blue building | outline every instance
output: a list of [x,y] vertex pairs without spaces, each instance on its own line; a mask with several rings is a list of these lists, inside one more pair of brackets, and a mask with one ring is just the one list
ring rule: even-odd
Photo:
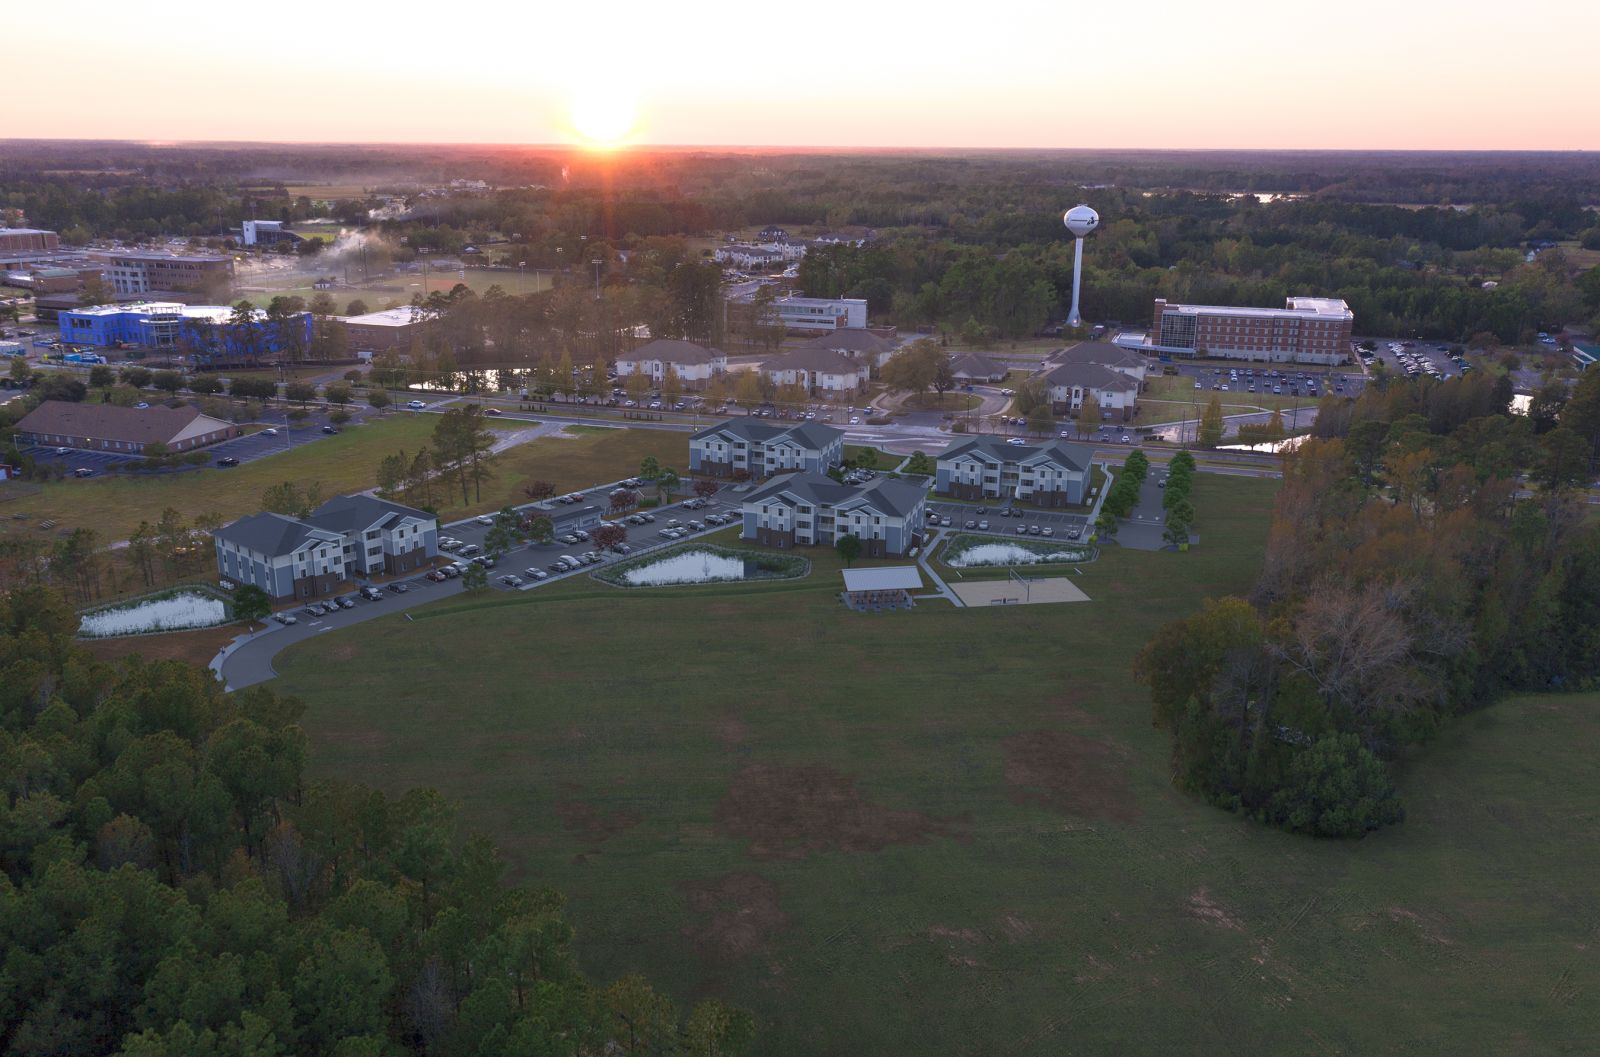
[[196,306],[164,302],[135,302],[61,311],[57,321],[62,342],[99,347],[129,347],[170,351],[189,356],[197,367],[240,366],[302,358],[312,339],[312,317],[304,311],[279,320],[269,319],[265,311],[257,308],[250,323],[234,323],[234,309],[227,306]]

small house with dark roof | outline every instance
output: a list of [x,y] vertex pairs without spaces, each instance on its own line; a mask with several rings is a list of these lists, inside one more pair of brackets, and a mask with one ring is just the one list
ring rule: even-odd
[[136,408],[100,403],[45,400],[16,424],[17,441],[26,444],[141,455],[151,444],[163,444],[169,452],[191,451],[240,434],[237,426],[205,415],[192,406],[173,408],[162,406]]
[[691,436],[689,467],[692,473],[721,478],[749,476],[759,478],[783,472],[806,471],[823,473],[843,463],[843,431],[821,423],[807,422],[784,424],[747,416],[728,420],[701,430]]
[[966,353],[954,357],[951,364],[953,376],[959,381],[966,383],[976,382],[995,383],[1003,381],[1008,373],[1008,367],[986,356],[976,353]]
[[795,473],[778,476],[742,501],[743,526],[741,538],[783,550],[801,546],[832,546],[840,537],[851,534],[862,541],[862,554],[871,557],[900,556],[920,543],[928,495],[924,488],[893,478],[881,477],[863,485],[843,484],[819,473]]
[[653,384],[660,386],[669,369],[674,372],[687,389],[699,389],[708,384],[712,377],[726,370],[727,358],[724,352],[681,339],[657,339],[617,356],[615,364],[618,377],[623,378],[638,373],[650,378]]

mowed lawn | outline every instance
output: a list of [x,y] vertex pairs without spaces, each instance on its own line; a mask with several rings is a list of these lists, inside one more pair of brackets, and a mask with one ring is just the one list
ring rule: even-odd
[[818,552],[812,577],[796,582],[621,591],[582,579],[522,594],[446,603],[306,641],[279,658],[279,688],[304,697],[315,769],[394,790],[433,784],[461,803],[465,819],[498,839],[523,880],[566,892],[584,965],[601,980],[640,969],[682,1002],[717,993],[747,1006],[760,1018],[762,1054],[1538,1054],[1583,1051],[1600,1032],[1597,906],[1600,698],[1571,696],[1511,701],[1459,722],[1402,779],[1410,816],[1404,825],[1361,842],[1319,842],[1262,829],[1172,791],[1165,736],[1150,727],[1147,694],[1127,679],[1132,652],[1158,624],[1212,596],[1246,590],[1259,564],[1274,483],[1200,474],[1195,497],[1205,542],[1185,555],[1108,550],[1077,579],[1090,603],[960,611],[932,600],[905,614],[849,615],[836,601],[838,561]]
[[[105,542],[127,539],[143,519],[154,524],[168,506],[190,518],[213,511],[228,520],[258,511],[264,489],[283,481],[320,482],[325,496],[372,488],[380,459],[397,450],[412,454],[428,443],[439,416],[397,413],[350,426],[340,433],[229,469],[203,469],[150,477],[101,476],[84,480],[68,479],[43,485],[37,492],[0,505],[0,516],[25,513],[33,524],[45,518],[56,520],[58,532],[88,526]],[[441,516],[447,519],[527,501],[521,487],[532,477],[543,477],[564,492],[638,472],[640,461],[648,454],[682,470],[687,462],[687,434],[654,430],[609,430],[537,438],[506,450],[496,457],[495,477],[484,485],[481,497],[463,505],[459,489],[441,486]],[[506,421],[493,428],[513,431],[518,426]]]

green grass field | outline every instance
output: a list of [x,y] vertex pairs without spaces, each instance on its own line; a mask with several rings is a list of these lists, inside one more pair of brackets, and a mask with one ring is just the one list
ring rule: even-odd
[[[27,526],[45,518],[57,521],[57,531],[92,527],[104,543],[127,538],[143,519],[155,523],[169,505],[189,517],[214,511],[229,520],[258,510],[262,491],[281,481],[321,482],[324,496],[374,487],[378,461],[399,449],[413,454],[429,441],[437,416],[396,413],[345,428],[342,433],[230,469],[206,469],[145,478],[104,475],[86,480],[68,479],[39,486],[37,492],[0,504],[0,516],[26,514],[30,520],[10,520],[5,525]],[[495,477],[484,485],[482,499],[462,505],[459,491],[440,489],[449,504],[439,510],[445,519],[499,508],[509,502],[527,502],[520,489],[530,478],[541,477],[563,492],[635,473],[646,454],[682,470],[687,465],[687,434],[649,430],[604,430],[574,435],[541,437],[506,450],[497,457]]]
[[1211,476],[1195,494],[1206,542],[1185,555],[1107,550],[1077,578],[1090,603],[963,611],[931,600],[906,614],[848,615],[836,601],[838,563],[828,551],[811,553],[814,575],[798,582],[619,591],[581,579],[523,594],[450,602],[303,642],[278,659],[281,689],[303,696],[316,770],[393,789],[433,784],[461,803],[466,820],[501,842],[521,879],[565,891],[585,967],[602,980],[640,969],[682,1001],[719,993],[757,1013],[762,1054],[1537,1054],[1585,1051],[1600,1030],[1594,900],[1600,701],[1595,696],[1514,700],[1458,722],[1402,779],[1409,821],[1363,842],[1318,842],[1257,827],[1172,791],[1165,736],[1150,726],[1147,694],[1127,679],[1131,654],[1155,627],[1208,597],[1247,589],[1259,565],[1274,484]]

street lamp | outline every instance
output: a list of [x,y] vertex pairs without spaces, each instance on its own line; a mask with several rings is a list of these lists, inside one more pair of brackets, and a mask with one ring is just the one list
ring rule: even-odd
[[590,260],[595,269],[595,278],[596,300],[601,300],[600,274],[600,270],[603,264],[602,259],[597,258]]

